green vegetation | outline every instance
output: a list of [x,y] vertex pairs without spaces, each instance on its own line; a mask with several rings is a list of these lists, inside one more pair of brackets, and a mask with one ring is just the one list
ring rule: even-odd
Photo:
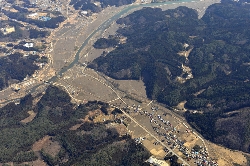
[[49,31],[33,29],[24,28],[23,25],[17,22],[8,20],[5,20],[0,22],[0,28],[13,27],[15,27],[15,32],[9,33],[4,35],[1,30],[0,33],[0,41],[8,42],[9,41],[16,41],[17,39],[32,38],[30,39],[37,38],[41,38],[46,37],[50,35],[50,33]]
[[[249,129],[249,123],[246,119],[247,115],[237,115],[232,117],[234,126],[240,121],[234,119],[241,117],[245,120],[239,124],[243,129],[235,129],[231,130],[227,127],[220,125],[220,121],[228,112],[250,106],[250,44],[249,40],[250,32],[250,21],[249,23],[250,10],[249,5],[245,5],[243,1],[236,2],[229,0],[225,0],[220,4],[210,5],[202,19],[198,19],[197,12],[186,7],[180,7],[165,11],[155,8],[144,8],[118,20],[117,23],[125,26],[117,31],[118,36],[123,36],[127,38],[126,43],[120,45],[114,50],[109,53],[94,60],[89,66],[108,75],[116,79],[142,79],[146,86],[147,97],[155,99],[169,106],[175,106],[182,101],[187,100],[185,107],[191,110],[201,110],[204,114],[193,114],[189,110],[185,115],[190,124],[200,132],[207,138],[215,142],[220,143],[230,148],[243,150],[249,152],[250,148],[250,134],[246,134]],[[183,72],[181,68],[182,64],[189,67],[192,71],[193,78],[185,80],[183,84],[176,77],[181,76],[186,78],[188,74]],[[187,60],[184,56],[178,55],[183,51],[191,50]],[[237,136],[237,141],[232,140]],[[238,137],[243,133],[244,137]],[[189,46],[184,46],[185,42]]]
[[109,37],[108,39],[104,38],[101,38],[97,40],[94,44],[94,47],[98,49],[102,49],[106,48],[113,47],[117,46],[119,42],[119,39],[113,36],[109,36]]
[[41,57],[41,58],[37,60],[37,62],[44,63],[48,63],[48,58],[44,56]]
[[[112,165],[116,166],[127,165],[148,165],[143,162],[148,159],[150,154],[141,146],[136,144],[129,136],[119,136],[115,128],[109,127],[102,123],[85,122],[81,127],[73,131],[68,129],[76,124],[81,123],[79,119],[83,118],[87,115],[89,111],[99,109],[102,107],[108,110],[109,106],[107,103],[96,101],[89,102],[85,104],[77,105],[71,103],[69,95],[65,91],[53,86],[49,86],[44,95],[39,94],[38,97],[41,97],[40,101],[35,105],[31,104],[35,98],[30,95],[27,96],[21,100],[19,106],[12,103],[9,104],[0,109],[0,143],[0,163],[12,161],[19,163],[36,160],[40,156],[49,165],[60,165],[64,166],[73,165]],[[44,150],[35,153],[30,149],[34,143],[47,135],[52,136],[52,141],[56,141],[60,143],[60,152],[55,156],[53,156]],[[25,124],[19,121],[29,116],[26,111],[32,110],[37,113],[37,114],[33,121]]]
[[25,30],[20,29],[24,26],[21,24],[13,21],[5,20],[0,22],[0,28],[5,28],[9,26],[11,27],[15,27],[15,32],[14,32],[7,34],[4,35],[1,30],[0,33],[0,41],[5,41],[3,42],[10,41],[14,41],[18,39],[21,39],[26,37]]
[[101,8],[106,8],[108,6],[118,6],[116,7],[120,6],[130,4],[135,2],[135,0],[100,0],[96,2],[100,2],[101,6],[102,7],[100,7],[93,3],[93,1],[89,0],[71,0],[70,3],[70,5],[74,5],[72,6],[77,10],[81,9],[82,10],[90,11],[94,13],[100,12],[103,9]]
[[23,57],[23,54],[17,53],[15,53],[10,55],[9,56],[0,58],[0,89],[2,89],[5,87],[9,86],[9,81],[13,79],[20,81],[22,81],[27,75],[29,76],[33,74],[36,69],[37,71],[38,67],[38,66],[33,63],[40,57],[36,55],[31,55],[27,57]]
[[201,149],[202,148],[198,145],[195,145],[193,148],[195,152],[199,152]]
[[170,165],[173,166],[181,166],[181,164],[177,162],[178,158],[176,155],[172,155],[172,152],[170,152],[170,153],[166,155],[168,156],[165,156],[164,160],[169,160],[170,161]]
[[77,10],[81,9],[82,10],[90,10],[92,12],[96,12],[94,13],[99,12],[101,11],[101,8],[97,6],[93,3],[92,2],[91,0],[71,0],[70,3],[70,5],[74,5],[72,6]]
[[50,28],[54,29],[60,26],[58,25],[66,19],[65,17],[61,15],[54,17],[47,21],[37,20],[39,19],[33,19],[27,18],[28,12],[22,11],[21,13],[19,12],[13,12],[5,10],[3,10],[3,13],[12,19],[15,19],[21,21],[26,22],[30,24],[34,24],[40,28]]
[[0,90],[1,90],[6,87],[7,87],[13,82],[17,82],[22,81],[25,77],[30,76],[35,72],[35,70],[39,69],[39,67],[34,63],[37,62],[45,63],[48,61],[47,58],[48,57],[41,57],[41,58],[37,55],[30,55],[26,57],[22,56],[24,55],[20,53],[16,53],[8,55],[8,56],[0,58]]
[[31,29],[29,30],[30,36],[28,37],[33,38],[42,38],[46,37],[50,35],[50,32],[48,31],[43,31],[35,29]]
[[9,50],[7,48],[3,47],[0,46],[0,51],[1,53],[5,53]]
[[13,159],[14,162],[20,163],[24,162],[37,160],[38,158],[33,151],[29,152],[21,152],[16,155]]
[[135,0],[100,0],[102,7],[104,8],[108,6],[114,6],[118,7],[119,6],[131,4],[135,2]]

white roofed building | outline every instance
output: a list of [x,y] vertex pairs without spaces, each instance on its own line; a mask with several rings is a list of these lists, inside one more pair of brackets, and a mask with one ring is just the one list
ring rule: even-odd
[[32,43],[26,43],[22,46],[29,48],[33,47],[35,45]]
[[39,14],[37,13],[32,13],[27,16],[29,17],[35,17]]
[[166,161],[157,159],[155,157],[151,156],[146,162],[147,162],[155,166],[170,166]]

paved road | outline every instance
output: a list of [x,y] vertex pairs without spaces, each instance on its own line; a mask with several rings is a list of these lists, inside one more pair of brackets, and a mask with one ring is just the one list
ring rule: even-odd
[[[57,75],[52,77],[53,78],[46,78],[48,79],[47,81],[51,83],[55,82],[57,78],[58,75],[62,75],[65,72],[70,68],[74,66],[74,64],[78,62],[80,53],[83,49],[94,36],[97,32],[103,32],[107,27],[110,24],[117,19],[131,11],[142,8],[143,7],[159,7],[159,6],[171,4],[176,3],[175,1],[167,1],[169,2],[160,3],[142,4],[143,5],[136,4],[128,5],[126,6],[116,13],[109,18],[103,20],[103,21],[97,28],[93,29],[93,31],[85,40],[82,45],[79,49],[74,56],[74,60],[66,67],[62,68],[63,69],[58,72],[57,71]],[[44,84],[39,83],[34,86],[27,89],[28,93],[34,93],[37,89],[39,87]],[[20,95],[19,97],[13,98],[5,101],[1,103],[0,104],[5,104],[9,102],[15,101],[15,100],[20,98]],[[191,0],[182,0],[178,2],[181,6],[180,2],[191,2]]]
[[[57,73],[60,75],[65,72],[75,64],[79,59],[79,54],[83,48],[94,35],[95,34],[99,31],[103,31],[103,28],[104,30],[106,26],[105,25],[110,23],[114,20],[119,18],[120,16],[121,15],[126,13],[130,10],[134,9],[135,8],[140,6],[135,6],[132,5],[121,11],[113,16],[112,15],[112,19],[109,19],[105,21],[94,31],[88,37],[84,42],[80,49],[79,49],[75,55],[75,58],[73,62],[66,68]],[[177,156],[178,156],[181,161],[186,165],[190,165],[185,161],[177,154],[170,149],[163,143],[153,134],[146,129],[145,127],[140,124],[132,117],[123,110],[119,108],[123,113],[135,123],[139,126],[146,132],[156,140],[161,143],[161,145],[167,148],[171,152]],[[103,84],[112,90],[122,102],[126,105],[128,105],[127,104],[112,87],[108,85],[104,82],[90,75],[84,74],[87,76],[89,76]],[[144,6],[158,6],[155,4],[148,4],[146,5],[141,5]],[[57,77],[55,75],[54,77],[49,80],[54,82]],[[32,88],[33,91],[35,91],[37,87],[36,88]],[[174,2],[168,2],[165,4],[169,3],[169,4]],[[187,0],[185,1],[189,1],[191,0]]]
[[188,166],[190,166],[186,161],[177,154],[171,149],[168,147],[160,140],[153,134],[144,127],[139,123],[132,117],[128,114],[122,109],[117,107],[119,109],[123,112],[123,114],[127,116],[129,118],[140,127],[147,133],[151,136],[157,141],[164,147],[168,149],[170,153],[171,151],[172,153],[172,154],[176,155],[183,163],[184,164]]
[[[188,166],[190,166],[186,161],[173,151],[173,150],[166,146],[166,145],[147,129],[139,123],[131,116],[122,109],[118,107],[115,108],[117,108],[123,112],[123,114],[129,118],[136,124],[140,127],[147,133],[151,136],[157,141],[164,147],[168,149],[170,153],[171,151],[173,155],[174,153],[183,163],[184,164]],[[128,105],[119,95],[112,87],[106,84],[106,83],[99,79],[91,75],[87,74],[86,74],[83,72],[85,75],[86,76],[88,76],[96,80],[112,90],[122,102],[126,105]]]

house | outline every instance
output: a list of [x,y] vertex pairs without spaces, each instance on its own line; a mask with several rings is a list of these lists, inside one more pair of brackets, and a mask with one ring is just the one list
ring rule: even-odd
[[32,43],[26,43],[22,46],[29,48],[33,47],[35,45]]
[[39,14],[37,13],[32,13],[27,16],[31,18],[34,17],[35,17]]
[[89,13],[86,11],[81,11],[81,14],[86,15]]

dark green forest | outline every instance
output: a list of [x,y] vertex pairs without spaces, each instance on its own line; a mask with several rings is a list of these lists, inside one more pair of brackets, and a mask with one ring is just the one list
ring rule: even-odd
[[118,45],[119,41],[119,39],[117,37],[113,36],[109,36],[109,38],[105,39],[107,38],[101,38],[97,40],[94,44],[94,47],[98,49],[103,49],[111,47],[114,47]]
[[46,37],[50,35],[50,32],[45,30],[39,30],[32,28],[31,28],[26,27],[25,29],[23,25],[19,23],[14,21],[5,20],[0,22],[0,28],[4,28],[10,26],[10,27],[14,26],[15,28],[15,32],[10,33],[5,35],[0,31],[0,41],[6,42],[11,41],[15,41],[19,39],[30,38],[32,39],[37,38],[41,38]]
[[[191,110],[201,110],[204,114],[192,114],[189,110],[185,115],[190,124],[203,134],[207,138],[214,142],[218,142],[228,147],[249,152],[250,147],[249,134],[245,134],[244,138],[238,138],[242,141],[241,145],[235,143],[230,143],[223,139],[231,134],[234,136],[250,129],[249,122],[242,122],[243,130],[235,130],[233,135],[229,129],[222,128],[217,125],[218,121],[222,118],[225,113],[250,106],[250,44],[249,40],[250,32],[250,5],[245,4],[244,1],[235,2],[230,0],[225,0],[218,4],[214,4],[208,7],[204,16],[198,20],[198,15],[195,10],[184,7],[163,11],[158,8],[144,8],[118,20],[117,23],[124,26],[117,31],[118,35],[127,37],[127,43],[118,45],[116,49],[109,53],[94,60],[89,66],[108,75],[116,79],[142,79],[146,87],[147,96],[171,107],[175,106],[180,102],[186,100],[185,107]],[[182,83],[177,80],[177,76],[183,77],[188,74],[182,71],[182,64],[191,68],[193,77]],[[192,49],[187,59],[177,53]],[[186,49],[184,46],[185,43],[189,45]]]
[[71,0],[70,3],[70,5],[74,5],[72,6],[77,10],[82,9],[80,10],[85,10],[90,11],[94,13],[97,13],[101,11],[103,7],[104,8],[105,8],[109,6],[116,6],[116,7],[124,5],[131,4],[135,2],[135,0],[101,0],[97,1],[100,2],[101,6],[98,6],[94,4],[92,0]]
[[1,57],[0,60],[0,90],[2,90],[4,88],[9,86],[10,83],[11,85],[11,80],[23,81],[23,79],[27,76],[31,76],[35,71],[36,70],[40,68],[35,64],[33,63],[38,62],[46,62],[47,57],[41,57],[41,58],[37,55],[30,55],[26,57],[22,56],[24,55],[20,53],[13,53],[15,54],[11,54],[5,57]]
[[58,28],[60,23],[64,21],[66,18],[64,16],[60,15],[53,17],[49,20],[48,21],[44,21],[36,19],[27,18],[27,15],[31,13],[25,10],[22,10],[23,8],[20,9],[18,8],[21,12],[13,12],[6,10],[1,11],[7,16],[12,19],[15,19],[19,21],[27,22],[27,23],[35,25],[40,28],[49,28],[53,29]]
[[[0,109],[0,143],[0,163],[12,161],[19,163],[37,160],[39,156],[50,166],[59,165],[63,166],[76,165],[87,165],[91,166],[98,165],[121,166],[134,165],[148,166],[149,165],[143,162],[150,157],[150,153],[144,149],[141,145],[136,145],[134,141],[128,135],[120,136],[115,128],[107,128],[105,125],[113,121],[108,121],[101,123],[85,122],[81,127],[76,130],[69,130],[69,128],[78,123],[82,123],[79,119],[85,117],[89,111],[104,108],[108,109],[109,105],[105,103],[97,101],[89,102],[85,104],[76,105],[71,103],[71,99],[67,93],[58,87],[49,86],[44,95],[39,94],[35,97],[28,95],[20,100],[20,104],[9,103],[9,104]],[[52,136],[52,141],[58,141],[61,147],[59,153],[54,157],[42,150],[34,153],[31,148],[34,143],[47,135]],[[25,124],[20,121],[29,116],[27,111],[32,110],[37,114],[33,121]],[[33,101],[37,97],[41,97],[37,104],[33,105]]]

